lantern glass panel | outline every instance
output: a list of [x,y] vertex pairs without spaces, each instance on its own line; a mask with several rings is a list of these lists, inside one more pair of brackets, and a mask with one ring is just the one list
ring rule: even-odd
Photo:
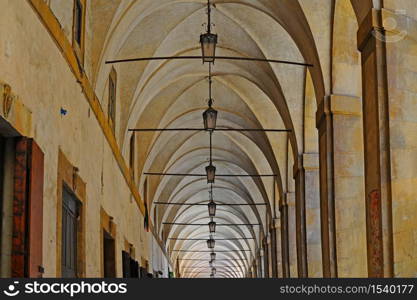
[[216,214],[216,204],[212,199],[208,205],[209,216],[212,217],[214,217]]
[[200,39],[202,54],[203,63],[207,62],[212,64],[215,60],[215,56],[216,48],[218,37],[216,34],[208,33],[200,35]]
[[207,240],[207,245],[209,249],[211,249],[215,248],[215,241],[214,239],[211,239]]
[[210,222],[209,225],[209,229],[210,233],[215,233],[216,229],[216,223],[214,222]]
[[212,166],[214,165],[210,165],[206,167],[207,181],[208,184],[216,182],[215,181],[215,177],[216,167]]
[[205,130],[215,130],[217,121],[217,118],[218,112],[214,109],[210,107],[203,113],[204,126]]

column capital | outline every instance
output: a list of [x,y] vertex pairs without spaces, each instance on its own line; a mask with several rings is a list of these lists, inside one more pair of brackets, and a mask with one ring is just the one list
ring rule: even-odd
[[295,206],[296,197],[295,192],[286,192],[285,194],[284,192],[286,201],[287,206]]
[[325,96],[322,101],[318,104],[317,112],[316,113],[316,128],[319,130],[326,118],[330,116],[330,101],[329,96]]
[[303,164],[303,155],[301,154],[302,155],[298,155],[298,159],[297,160],[294,164],[293,169],[293,178],[296,179],[300,172],[304,171]]
[[330,97],[330,111],[332,115],[338,114],[343,115],[350,115],[361,116],[362,114],[362,102],[360,98],[355,96],[342,95],[332,94]]
[[270,245],[271,241],[271,235],[268,231],[268,234],[266,238],[266,244],[269,245]]
[[374,8],[370,10],[368,14],[363,20],[359,27],[357,34],[357,42],[359,51],[363,50],[368,40],[372,37],[375,32],[376,31],[380,31],[383,29],[381,15],[381,11],[377,9]]
[[270,229],[280,229],[281,227],[281,219],[279,218],[274,218],[271,225],[272,225],[272,228]]
[[319,168],[319,153],[304,153],[303,156],[303,166],[305,170],[318,170]]

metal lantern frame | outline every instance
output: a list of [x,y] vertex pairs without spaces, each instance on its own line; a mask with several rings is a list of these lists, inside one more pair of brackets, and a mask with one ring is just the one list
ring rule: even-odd
[[214,249],[215,247],[215,240],[212,238],[211,238],[207,240],[207,245],[209,249]]
[[209,227],[209,232],[212,234],[216,232],[216,222],[212,221],[211,222],[210,221],[208,225]]
[[207,24],[207,32],[203,34],[200,35],[200,40],[203,64],[207,62],[211,64],[215,62],[216,47],[218,42],[218,35],[211,32],[212,23],[211,22],[211,5],[210,0],[207,0],[207,13],[208,17]]
[[217,204],[215,203],[213,199],[211,199],[208,205],[208,210],[210,218],[211,217],[215,217],[217,208]]
[[[207,131],[212,131],[216,129],[218,112],[215,109],[214,110],[210,104],[208,109],[204,111],[203,115],[204,129]],[[210,99],[209,102],[209,103],[213,103],[212,101],[214,100]]]

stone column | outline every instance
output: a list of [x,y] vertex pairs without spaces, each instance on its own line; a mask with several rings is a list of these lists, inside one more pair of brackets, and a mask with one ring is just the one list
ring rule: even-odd
[[393,258],[392,247],[393,243],[392,232],[392,201],[391,188],[390,133],[388,97],[385,34],[382,22],[381,11],[373,9],[365,19],[358,30],[358,47],[362,55],[363,99],[364,152],[365,156],[365,193],[368,254],[368,276],[373,277],[391,277],[393,273]]
[[306,234],[306,218],[305,195],[305,173],[302,164],[303,157],[299,155],[298,165],[294,165],[293,171],[295,183],[295,191],[296,189],[295,198],[296,230],[297,268],[299,278],[304,278],[308,277],[307,255]]
[[303,155],[303,161],[305,192],[306,218],[307,261],[308,265],[308,276],[314,278],[319,278],[323,277],[322,266],[322,261],[320,215],[320,207],[319,164],[319,157],[318,153],[307,153]]
[[325,97],[318,107],[316,115],[316,123],[319,133],[320,186],[320,201],[321,223],[322,256],[323,272],[323,277],[328,278],[337,277],[336,239],[335,230],[335,215],[334,192],[333,170],[332,147],[333,143],[332,126],[330,111],[330,104],[329,97]]
[[272,220],[272,222],[270,230],[270,261],[271,269],[270,267],[270,272],[271,278],[278,278],[278,265],[277,240],[277,234],[275,224],[275,220]]
[[269,239],[269,235],[267,235],[264,239],[264,243],[263,247],[264,251],[264,276],[265,278],[269,278],[270,276],[270,271],[269,273],[270,266],[270,262],[269,255],[270,255],[268,239]]
[[363,200],[364,196],[364,174],[362,126],[362,104],[360,99],[354,96],[338,95],[331,95],[330,100],[330,106],[333,136],[333,152],[334,182],[336,231],[337,261],[338,276],[343,277],[367,277],[366,258],[366,245],[365,204]]
[[265,269],[264,250],[261,248],[260,247],[258,259],[259,263],[258,263],[260,267],[259,268],[259,278],[265,278]]
[[289,278],[290,276],[290,269],[289,246],[289,241],[288,218],[288,206],[286,202],[285,196],[284,195],[284,200],[282,204],[280,205],[281,223],[280,225],[281,229],[281,243],[282,265],[282,277],[285,278]]
[[257,278],[258,277],[258,273],[256,263],[256,259],[255,257],[252,263],[252,276],[253,278]]
[[276,218],[273,223],[275,235],[275,242],[274,244],[276,248],[276,277],[279,278],[283,278],[283,271],[282,248],[282,244],[281,233],[282,235],[281,228],[281,218]]
[[289,255],[290,277],[297,277],[298,273],[297,254],[297,248],[296,241],[298,233],[296,227],[296,220],[295,197],[295,192],[286,192],[286,200],[288,208],[288,237]]

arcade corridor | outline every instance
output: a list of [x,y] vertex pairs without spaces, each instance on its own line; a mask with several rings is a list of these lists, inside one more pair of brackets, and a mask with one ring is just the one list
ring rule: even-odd
[[417,10],[414,0],[16,0],[1,0],[4,9],[0,9],[0,190],[2,215],[0,269],[2,277],[105,277],[174,278],[417,277],[417,57]]

